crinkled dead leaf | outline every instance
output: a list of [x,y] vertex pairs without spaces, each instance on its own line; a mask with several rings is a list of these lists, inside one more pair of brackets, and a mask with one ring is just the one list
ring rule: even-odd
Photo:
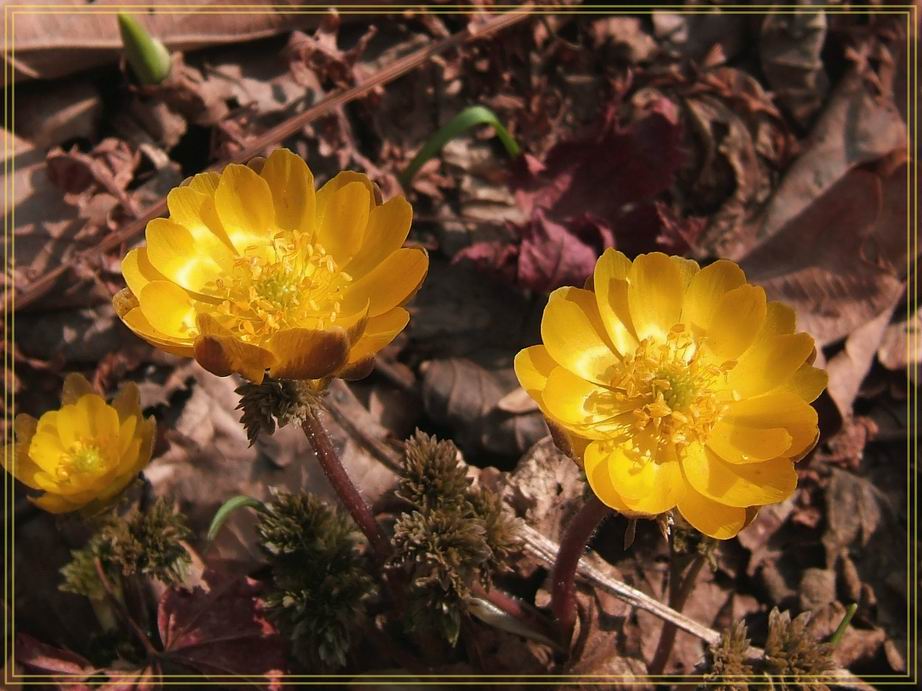
[[759,50],[762,68],[770,87],[780,102],[801,126],[807,126],[822,106],[829,87],[829,82],[822,59],[822,51],[826,40],[827,28],[826,15],[823,11],[789,13],[771,12],[763,18],[759,40]]
[[[869,73],[853,69],[840,80],[829,99],[826,107],[801,148],[803,152],[788,170],[754,228],[754,240],[762,242],[782,229],[842,179],[853,167],[885,157],[895,151],[905,151],[906,133],[904,122],[892,99],[879,94]],[[727,254],[732,258],[740,258],[752,245],[744,245]]]
[[469,453],[485,452],[516,457],[547,433],[543,417],[538,411],[516,413],[504,410],[498,405],[505,395],[516,387],[507,376],[502,379],[495,373],[468,359],[450,358],[427,362],[422,383],[422,399],[427,414],[442,426],[450,430],[457,443]]
[[795,308],[798,317],[797,328],[810,332],[821,346],[846,336],[892,307],[902,294],[907,255],[906,230],[907,181],[904,164],[880,172],[859,168],[853,169],[778,231],[759,244],[742,259],[741,264],[750,280],[763,286],[770,299],[780,300]]

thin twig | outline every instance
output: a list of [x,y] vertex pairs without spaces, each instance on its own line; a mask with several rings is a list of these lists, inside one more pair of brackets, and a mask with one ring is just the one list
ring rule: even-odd
[[[578,573],[597,587],[611,594],[632,606],[643,610],[712,645],[718,644],[721,637],[720,633],[691,619],[636,589],[604,573],[584,559],[580,561]],[[549,566],[553,564],[560,548],[558,544],[530,526],[523,525],[521,531],[526,550],[535,557]],[[846,669],[836,668],[826,673],[830,681],[848,688],[872,691],[873,688]],[[746,652],[746,658],[752,660],[761,659],[764,655],[764,650],[751,645]]]
[[[470,26],[444,39],[417,50],[383,68],[367,79],[349,88],[336,91],[303,112],[295,115],[254,139],[252,143],[233,158],[219,162],[211,168],[220,170],[231,162],[244,162],[260,154],[273,145],[297,133],[304,127],[319,118],[378,87],[391,82],[423,64],[434,56],[473,40],[509,27],[528,17],[532,9],[528,4],[493,17],[474,30]],[[143,210],[136,219],[123,228],[108,235],[94,247],[78,253],[70,260],[61,264],[28,284],[21,291],[5,290],[4,301],[8,310],[25,308],[47,293],[61,276],[74,266],[91,263],[95,258],[120,246],[141,233],[151,219],[158,217],[166,211],[166,198]]]

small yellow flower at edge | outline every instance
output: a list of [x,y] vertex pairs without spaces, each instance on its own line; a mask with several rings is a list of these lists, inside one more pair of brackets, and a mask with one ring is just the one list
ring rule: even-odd
[[39,507],[54,514],[103,506],[113,499],[135,478],[151,459],[155,428],[154,418],[142,416],[137,385],[125,383],[111,404],[95,393],[87,379],[72,373],[64,381],[61,409],[44,413],[39,420],[25,414],[17,415],[14,422],[15,444],[4,449],[3,466],[19,481],[31,488],[45,491],[40,497],[30,498]]
[[758,507],[782,501],[793,493],[797,480],[794,464],[813,448],[818,438],[817,415],[811,404],[827,385],[826,373],[812,366],[814,341],[807,333],[795,333],[795,312],[781,303],[767,301],[764,289],[747,283],[744,273],[735,263],[721,259],[701,270],[695,261],[654,253],[638,256],[633,262],[620,252],[608,249],[599,260],[586,289],[567,287],[552,292],[540,325],[543,344],[525,349],[516,356],[515,369],[523,388],[534,398],[556,432],[562,432],[582,461],[592,491],[608,506],[629,516],[653,516],[676,508],[698,531],[721,540],[733,537],[755,517]]
[[223,377],[235,372],[260,383],[267,371],[275,378],[303,380],[361,376],[369,370],[375,354],[405,329],[410,315],[403,307],[420,286],[428,270],[428,258],[424,249],[403,247],[412,221],[412,208],[401,196],[380,204],[378,190],[364,174],[342,171],[315,193],[313,177],[304,160],[287,150],[279,148],[263,161],[228,165],[222,173],[201,173],[168,194],[169,218],[154,219],[146,228],[146,246],[128,252],[121,267],[128,287],[113,299],[118,315],[136,334],[165,351],[195,359],[212,373]]

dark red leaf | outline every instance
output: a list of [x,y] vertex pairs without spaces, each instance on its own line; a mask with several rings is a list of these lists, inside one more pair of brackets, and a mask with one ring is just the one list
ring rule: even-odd
[[265,617],[259,597],[258,583],[250,579],[207,570],[204,577],[208,590],[198,586],[192,590],[174,588],[165,592],[158,606],[158,625],[166,659],[176,664],[190,668],[209,676],[246,675],[251,683],[264,683],[270,688],[280,688],[280,680],[285,665],[283,641],[274,627]]
[[16,634],[15,643],[15,660],[28,669],[28,673],[37,674],[59,675],[73,678],[73,683],[59,683],[59,688],[69,691],[83,691],[91,688],[85,681],[97,672],[97,668],[84,658],[72,652],[51,646],[41,642],[29,635],[21,632]]

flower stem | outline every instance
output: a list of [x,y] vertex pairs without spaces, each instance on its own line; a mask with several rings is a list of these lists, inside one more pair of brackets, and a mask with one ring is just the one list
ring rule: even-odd
[[[706,556],[701,553],[697,554],[691,565],[687,568],[685,577],[681,579],[681,570],[675,567],[677,563],[677,556],[674,549],[671,554],[673,567],[670,574],[670,587],[669,606],[675,610],[681,612],[697,584],[698,577],[706,561]],[[662,673],[669,659],[674,645],[678,627],[673,622],[664,622],[655,654],[648,668],[649,674],[654,675]]]
[[555,618],[562,641],[567,645],[571,637],[576,618],[575,575],[579,561],[596,529],[612,511],[593,494],[580,509],[570,524],[563,539],[553,567],[551,608]]
[[325,429],[316,412],[310,412],[303,421],[302,428],[317,457],[320,464],[330,484],[358,526],[365,535],[378,561],[383,563],[390,554],[390,545],[383,533],[370,508],[348,475]]

